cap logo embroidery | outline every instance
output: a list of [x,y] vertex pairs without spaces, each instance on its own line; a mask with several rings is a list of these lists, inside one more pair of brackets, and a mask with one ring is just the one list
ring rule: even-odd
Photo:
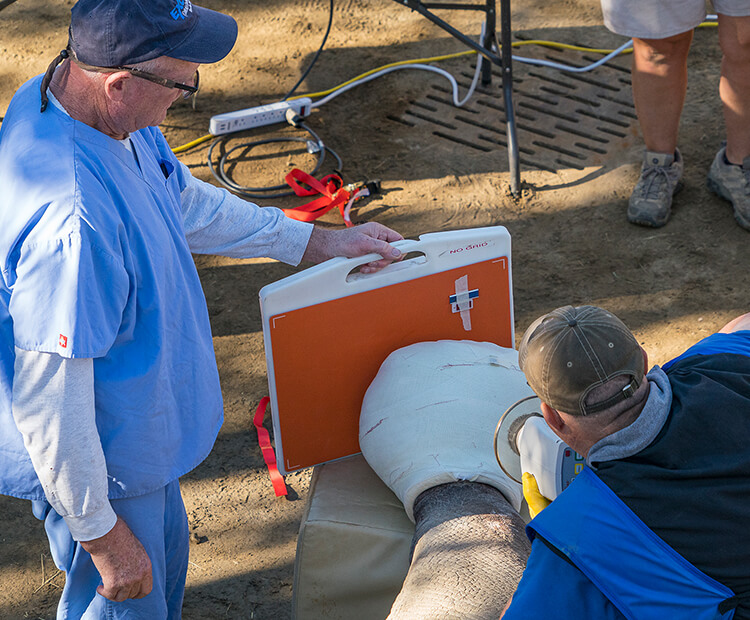
[[63,348],[67,348],[67,340],[68,342],[67,336],[63,335],[64,334],[59,334],[59,338],[58,343],[59,341],[59,346]]
[[170,12],[171,17],[175,20],[186,19],[188,15],[192,12],[192,5],[191,0],[176,0],[176,5]]

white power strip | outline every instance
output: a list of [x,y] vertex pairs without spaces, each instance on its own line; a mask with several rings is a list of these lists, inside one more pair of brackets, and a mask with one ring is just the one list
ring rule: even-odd
[[218,135],[277,123],[286,122],[286,114],[288,110],[292,110],[301,117],[305,117],[310,114],[312,102],[310,98],[305,97],[288,101],[283,101],[256,107],[215,115],[210,120],[209,132],[213,135]]

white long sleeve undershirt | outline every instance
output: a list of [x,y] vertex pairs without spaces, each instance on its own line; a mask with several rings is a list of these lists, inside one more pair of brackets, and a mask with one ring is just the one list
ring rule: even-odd
[[101,537],[113,528],[117,518],[109,502],[106,464],[95,421],[94,375],[92,359],[67,359],[56,354],[22,350],[16,347],[15,352],[12,411],[15,422],[24,439],[25,445],[49,503],[64,519],[74,539],[85,541]]
[[271,207],[260,207],[228,192],[196,178],[186,169],[187,185],[181,194],[184,227],[187,240],[192,252],[200,254],[214,254],[238,258],[268,257],[294,266],[300,263],[313,229],[313,224],[297,221],[286,217],[281,210]]

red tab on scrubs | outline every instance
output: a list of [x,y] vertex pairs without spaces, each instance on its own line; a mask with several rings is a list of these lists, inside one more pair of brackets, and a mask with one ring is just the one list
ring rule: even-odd
[[267,396],[262,398],[256,410],[253,421],[255,426],[258,438],[258,442],[264,458],[275,493],[277,497],[286,496],[288,491],[283,477],[278,470],[275,454],[271,444],[269,432],[263,426],[263,422],[267,406],[271,399]]
[[338,207],[347,226],[353,225],[344,211],[347,204],[350,199],[351,193],[343,187],[343,181],[337,174],[330,174],[319,180],[305,172],[295,168],[285,176],[285,180],[297,196],[312,196],[320,194],[319,198],[298,207],[283,210],[288,217],[301,221],[310,222],[322,216],[333,208]]

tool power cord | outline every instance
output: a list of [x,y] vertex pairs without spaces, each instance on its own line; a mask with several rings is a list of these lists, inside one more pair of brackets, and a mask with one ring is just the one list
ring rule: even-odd
[[[319,171],[325,159],[326,151],[332,154],[337,163],[336,171],[340,172],[343,167],[343,162],[337,153],[325,145],[316,133],[297,118],[288,118],[288,123],[306,131],[311,139],[303,137],[276,137],[242,143],[225,151],[215,166],[213,162],[213,153],[216,146],[231,138],[231,134],[218,137],[211,144],[208,150],[207,159],[209,168],[215,179],[225,187],[243,197],[253,199],[281,198],[294,195],[294,192],[288,189],[289,185],[283,184],[263,187],[243,186],[232,180],[227,170],[227,165],[232,154],[243,149],[245,156],[252,149],[266,144],[292,142],[304,143],[309,153],[319,153],[315,166],[309,173],[312,177]],[[282,102],[288,100],[307,77],[319,58],[326,43],[331,30],[334,10],[334,0],[329,1],[329,16],[326,30],[322,41],[308,66],[295,84],[283,98]]]
[[285,197],[294,195],[293,191],[286,189],[290,186],[285,184],[263,187],[242,186],[233,181],[227,173],[226,167],[231,154],[241,149],[245,150],[245,155],[254,148],[267,144],[289,142],[306,143],[308,153],[319,153],[315,166],[309,173],[312,177],[319,171],[325,159],[326,150],[336,159],[337,165],[336,170],[340,172],[343,167],[342,161],[337,153],[325,145],[315,132],[308,126],[303,123],[291,123],[306,131],[312,139],[297,137],[286,136],[270,138],[240,144],[233,147],[222,154],[215,167],[213,161],[213,152],[215,147],[223,142],[229,136],[222,136],[213,141],[209,148],[207,157],[209,168],[214,177],[224,186],[242,197],[254,199],[275,198]]

